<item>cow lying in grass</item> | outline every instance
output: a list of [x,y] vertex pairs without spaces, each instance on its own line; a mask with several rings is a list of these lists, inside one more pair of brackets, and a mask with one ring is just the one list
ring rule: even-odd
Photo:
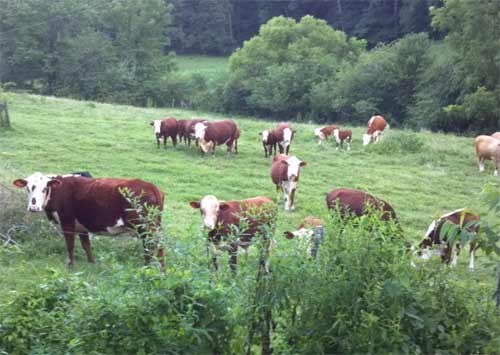
[[283,233],[287,239],[298,239],[301,244],[305,245],[311,257],[316,258],[318,254],[320,246],[323,241],[325,234],[325,220],[315,217],[310,216],[305,218],[303,222],[299,225],[295,231],[287,231]]

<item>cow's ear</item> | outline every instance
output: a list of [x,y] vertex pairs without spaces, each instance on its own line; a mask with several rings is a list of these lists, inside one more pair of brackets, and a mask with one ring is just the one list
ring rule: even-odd
[[62,184],[62,181],[57,179],[52,179],[54,180],[50,180],[47,184],[48,187],[52,187],[57,186]]
[[27,185],[27,181],[23,179],[18,179],[14,181],[13,180],[13,185],[19,188],[23,188]]
[[294,232],[287,231],[285,232],[284,233],[285,237],[288,239],[292,239],[296,236],[292,233]]
[[308,164],[304,161],[301,161],[299,165],[302,167],[307,165]]
[[192,208],[199,209],[201,205],[200,206],[200,202],[195,201],[191,201],[193,202],[190,202],[190,205]]
[[225,210],[229,208],[230,207],[227,203],[223,202],[221,202],[219,208],[221,210]]

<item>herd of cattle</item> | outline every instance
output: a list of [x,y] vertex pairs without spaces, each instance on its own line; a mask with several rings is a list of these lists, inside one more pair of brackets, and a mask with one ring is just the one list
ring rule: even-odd
[[[87,171],[65,175],[45,175],[38,172],[24,179],[17,179],[12,183],[19,188],[25,188],[28,193],[28,212],[45,212],[49,220],[59,226],[65,238],[70,266],[74,264],[75,233],[79,235],[81,244],[86,253],[89,262],[95,262],[88,234],[115,235],[125,233],[140,235],[143,239],[146,263],[150,262],[153,253],[157,253],[160,263],[164,268],[164,251],[151,238],[160,228],[165,195],[156,185],[137,179],[93,178]],[[238,247],[247,249],[255,235],[271,225],[276,216],[276,204],[271,198],[262,196],[232,201],[222,201],[208,194],[199,201],[191,201],[191,207],[200,210],[211,243],[215,267],[218,268],[218,258],[222,250],[229,252],[231,269],[236,270]],[[151,122],[159,148],[162,139],[165,146],[169,137],[175,147],[178,140],[190,145],[193,139],[204,153],[214,152],[216,146],[226,144],[228,152],[237,152],[240,130],[233,119],[213,122],[202,119],[180,120],[169,118]],[[271,178],[277,189],[284,193],[284,210],[293,211],[295,207],[295,194],[300,176],[300,169],[307,163],[289,153],[296,131],[290,123],[279,123],[274,130],[266,130],[260,133],[265,156],[275,155],[271,165]],[[455,266],[460,252],[460,244],[455,248],[442,237],[441,229],[447,220],[476,234],[479,217],[466,209],[460,209],[444,215],[431,223],[415,254],[426,260],[434,255],[440,256],[442,261]],[[381,211],[381,220],[398,222],[396,213],[390,204],[364,191],[342,188],[331,191],[326,197],[326,208],[338,210],[342,216],[362,216],[376,209]],[[325,232],[323,219],[308,216],[299,226],[297,230],[284,232],[287,239],[304,238],[310,245],[311,256],[316,257]],[[500,132],[494,136],[480,136],[476,138],[476,148],[480,171],[484,171],[484,159],[491,159],[494,163],[496,176],[500,162]],[[337,126],[328,126],[314,130],[320,144],[333,135],[338,146],[350,149],[352,130],[342,130]],[[363,136],[363,145],[379,141],[388,127],[384,117],[377,115],[369,119],[367,132]],[[144,216],[139,216],[139,209],[131,208],[131,201],[122,194],[125,188],[136,197],[140,206],[154,206],[160,212],[149,225],[137,222],[148,215],[148,208],[143,209]],[[474,269],[474,254],[478,245],[471,243],[469,268]],[[238,229],[238,238],[229,238]],[[278,145],[280,154],[276,155]]]

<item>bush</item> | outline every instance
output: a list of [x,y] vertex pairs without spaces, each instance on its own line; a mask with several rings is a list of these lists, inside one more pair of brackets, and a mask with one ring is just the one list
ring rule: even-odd
[[421,152],[425,147],[425,143],[420,137],[415,134],[409,133],[401,133],[394,134],[389,134],[380,141],[367,147],[371,151],[375,152],[379,154],[388,155],[396,153],[407,154],[413,154]]

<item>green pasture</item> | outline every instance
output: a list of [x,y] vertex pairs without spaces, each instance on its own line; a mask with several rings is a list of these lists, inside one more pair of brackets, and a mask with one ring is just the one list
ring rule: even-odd
[[184,74],[199,74],[206,77],[210,77],[214,75],[227,72],[228,61],[228,57],[216,56],[205,56],[195,55],[191,56],[187,55],[181,55],[176,57],[175,57],[174,61],[179,71]]
[[[47,173],[65,173],[87,169],[96,177],[141,178],[157,185],[166,193],[164,223],[169,247],[169,263],[188,268],[190,263],[206,253],[206,243],[203,237],[199,212],[189,207],[189,202],[210,194],[226,200],[265,195],[276,199],[280,207],[277,232],[279,249],[287,250],[293,243],[281,237],[283,231],[296,227],[304,217],[311,215],[328,218],[325,202],[325,195],[334,188],[345,187],[365,190],[391,203],[397,213],[408,240],[415,243],[422,237],[431,220],[442,213],[467,206],[485,215],[487,206],[481,202],[480,193],[485,183],[496,180],[489,165],[486,173],[480,175],[476,165],[472,138],[426,132],[407,132],[391,128],[384,143],[363,148],[361,139],[364,127],[352,127],[354,140],[351,151],[337,151],[333,140],[319,146],[313,135],[315,124],[296,123],[297,133],[290,152],[308,163],[302,170],[294,212],[284,212],[282,196],[277,193],[270,177],[271,158],[265,159],[258,132],[276,124],[245,117],[234,117],[242,131],[238,155],[227,155],[225,147],[219,147],[214,155],[202,155],[198,149],[180,144],[174,149],[169,141],[167,148],[157,148],[150,121],[167,116],[182,118],[203,117],[210,119],[223,119],[211,114],[173,109],[155,109],[94,103],[31,95],[11,94],[9,100],[13,126],[11,130],[0,131],[0,175],[3,186],[10,186],[14,178],[25,177],[36,171]],[[44,273],[45,267],[64,268],[66,253],[63,241],[41,215],[25,217],[46,229],[53,239],[29,240],[31,247],[13,257],[2,256],[3,269],[13,271],[1,273],[0,282],[16,287],[27,280],[36,280],[36,273]],[[138,265],[142,264],[140,242],[131,239],[100,237],[92,243],[101,266],[106,267],[108,257]],[[25,214],[25,192],[9,190],[8,204],[14,204],[21,215]],[[78,244],[77,270],[88,269]],[[467,253],[462,253],[459,269],[467,269]],[[406,140],[415,143],[409,148],[394,143]],[[479,270],[485,257],[480,254],[477,261]],[[227,266],[225,256],[222,265]]]

